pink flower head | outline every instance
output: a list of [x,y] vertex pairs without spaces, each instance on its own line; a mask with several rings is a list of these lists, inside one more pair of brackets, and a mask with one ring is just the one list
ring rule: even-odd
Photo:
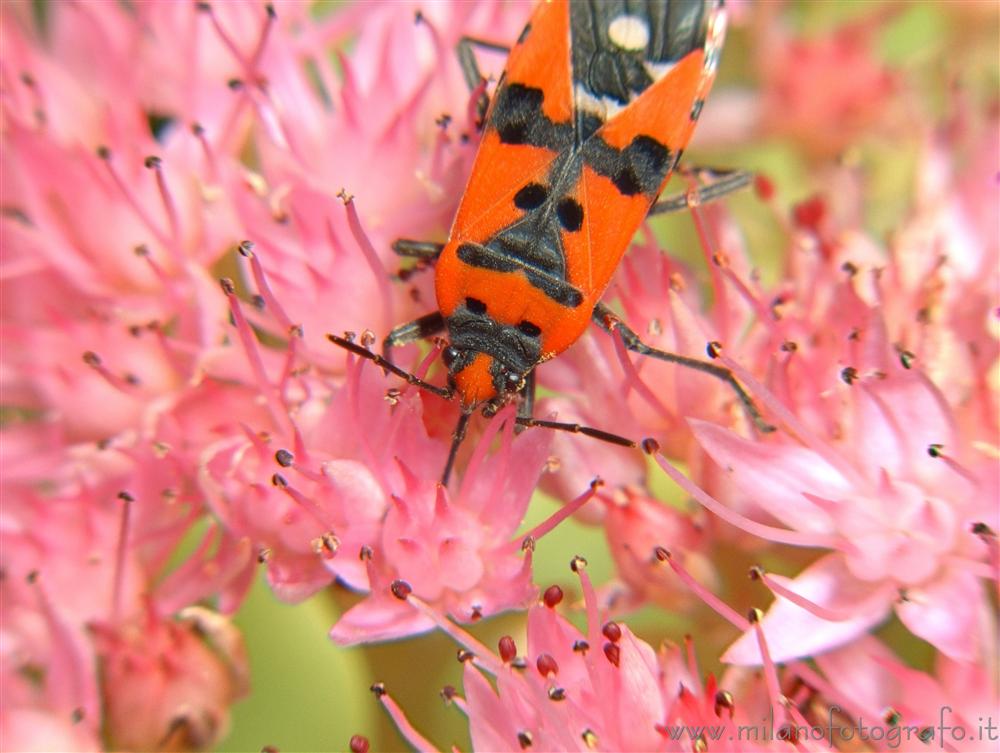
[[686,565],[697,574],[698,580],[710,587],[717,582],[718,576],[708,545],[710,538],[697,518],[631,488],[600,493],[606,508],[603,524],[611,555],[616,565],[617,577],[612,583],[598,589],[610,611],[623,612],[653,602],[675,611],[691,606],[692,600],[688,591],[672,580],[665,580],[650,568],[650,554],[658,546],[684,551]]
[[[780,598],[763,622],[769,637],[785,652],[778,659],[815,653],[849,640],[886,617],[891,607],[911,630],[956,658],[974,660],[982,650],[972,626],[985,595],[977,579],[989,575],[987,547],[973,534],[977,522],[994,527],[997,513],[990,501],[997,493],[990,462],[961,442],[942,396],[924,376],[897,363],[881,335],[880,321],[876,318],[857,362],[879,367],[847,371],[839,395],[847,405],[833,441],[815,433],[763,392],[755,393],[785,419],[804,443],[748,441],[723,428],[699,421],[691,424],[701,444],[749,500],[802,535],[791,538],[765,531],[760,535],[789,543],[827,547],[835,551],[800,574],[787,587],[830,611],[812,611]],[[726,654],[727,661],[749,661],[756,651],[752,637],[746,636]]]
[[[984,750],[997,740],[996,715],[999,703],[996,667],[996,646],[992,645],[982,663],[960,662],[938,653],[932,671],[920,671],[908,666],[873,636],[865,636],[848,645],[816,658],[822,676],[800,663],[791,668],[805,683],[821,693],[832,708],[870,726],[884,720],[883,738],[901,749],[914,748],[921,744],[940,748],[967,751]],[[995,644],[996,617],[984,609],[980,628],[985,645]]]
[[[217,528],[209,528],[193,554],[179,566],[169,570],[167,561],[189,529],[193,518],[184,489],[170,489],[154,471],[164,469],[166,462],[120,462],[121,469],[96,486],[81,483],[79,491],[41,497],[37,492],[6,484],[2,532],[3,604],[4,695],[9,705],[5,741],[16,749],[43,749],[51,745],[75,750],[97,747],[96,737],[109,729],[107,694],[123,699],[129,695],[109,686],[113,648],[94,636],[144,634],[139,625],[166,625],[182,607],[202,599],[217,598],[220,608],[231,612],[248,584],[249,544],[220,536]],[[139,641],[129,647],[130,662],[160,662],[153,658],[168,649]],[[161,678],[162,692],[184,695],[184,671]],[[170,719],[155,732],[147,728],[141,747],[152,746],[168,733]],[[203,608],[201,614],[221,631],[231,630],[225,617]],[[210,679],[215,670],[190,666],[186,670]],[[243,658],[233,653],[231,669],[239,672]],[[191,714],[201,713],[199,703],[187,703]],[[25,722],[33,718],[42,726],[32,731]],[[127,480],[132,491],[121,490]],[[80,589],[81,576],[88,588]]]
[[[658,653],[619,622],[601,622],[596,593],[585,570],[587,562],[578,556],[572,562],[583,587],[587,624],[582,632],[555,610],[564,597],[558,586],[547,588],[541,601],[529,609],[527,620],[527,652],[519,657],[515,641],[509,635],[500,639],[496,655],[413,595],[405,598],[466,648],[458,653],[463,668],[464,699],[448,688],[445,697],[458,705],[468,717],[474,751],[563,750],[627,751],[632,750],[697,750],[711,734],[713,740],[725,740],[732,750],[782,750],[786,743],[772,737],[753,742],[737,732],[737,725],[756,722],[740,711],[740,704],[710,676],[703,684],[689,645],[685,656],[677,646],[666,647]],[[404,734],[419,751],[436,749],[418,734],[380,683],[372,688]],[[746,690],[766,697],[768,692],[759,684]]]
[[[496,416],[471,457],[453,496],[438,483],[449,445],[431,435],[425,425],[425,402],[440,403],[438,396],[423,396],[415,389],[399,390],[364,359],[348,358],[346,382],[336,387],[322,377],[294,366],[299,355],[297,336],[283,360],[260,347],[232,290],[227,287],[238,335],[267,407],[256,426],[248,425],[210,445],[203,455],[202,486],[229,531],[254,541],[276,594],[294,602],[334,581],[371,595],[344,615],[331,632],[337,641],[348,643],[394,638],[428,629],[432,625],[393,596],[397,581],[459,620],[472,620],[522,605],[533,596],[530,550],[521,556],[521,539],[513,537],[547,458],[548,431],[534,429],[513,440],[513,405]],[[492,436],[506,424],[498,453],[486,455]],[[361,341],[370,345],[370,332]]]
[[211,611],[200,607],[188,607],[180,612],[177,620],[163,620],[150,612],[147,618],[115,630],[97,630],[96,637],[101,658],[105,733],[116,749],[204,750],[225,736],[228,728],[228,709],[232,702],[248,692],[247,662],[241,636],[230,622]]
[[[513,441],[512,406],[496,415],[481,440],[456,492],[451,493],[439,483],[420,479],[399,459],[404,485],[388,497],[388,509],[378,531],[363,547],[361,558],[367,569],[367,582],[360,586],[370,595],[343,615],[331,632],[331,638],[341,643],[380,640],[429,629],[434,623],[400,599],[411,593],[456,620],[467,622],[525,605],[537,593],[531,578],[531,551],[536,536],[544,534],[545,527],[528,534],[528,547],[514,535],[524,516],[531,493],[546,462],[549,437],[545,431],[529,431]],[[486,452],[496,431],[503,431],[499,452],[487,457]],[[593,491],[581,496],[569,511],[585,503]],[[330,560],[328,567],[337,570],[337,560]],[[356,549],[344,552],[347,557],[354,556]]]
[[770,9],[762,6],[761,13],[766,19],[757,31],[765,30],[765,40],[757,46],[763,85],[759,114],[762,129],[768,134],[794,138],[811,152],[820,156],[835,155],[877,126],[885,126],[886,114],[899,87],[898,76],[879,60],[875,50],[874,38],[884,18],[876,14],[871,18],[847,24],[810,38],[792,35],[780,26]]

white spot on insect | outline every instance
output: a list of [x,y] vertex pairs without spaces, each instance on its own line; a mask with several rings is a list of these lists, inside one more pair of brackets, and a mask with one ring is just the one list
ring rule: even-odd
[[574,88],[574,103],[575,109],[592,114],[603,122],[613,117],[625,108],[613,98],[596,97],[579,83]]
[[654,82],[658,81],[669,73],[676,66],[676,62],[667,62],[659,63],[651,61],[647,61],[643,64],[647,73]]
[[607,31],[609,40],[619,48],[630,51],[641,51],[647,47],[649,40],[649,29],[645,20],[636,16],[628,15],[620,15],[611,21]]

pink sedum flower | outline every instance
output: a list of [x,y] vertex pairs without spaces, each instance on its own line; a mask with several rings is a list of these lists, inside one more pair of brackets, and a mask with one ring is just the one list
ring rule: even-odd
[[920,671],[906,665],[883,644],[868,635],[848,645],[817,658],[816,663],[823,675],[822,679],[803,665],[794,667],[806,682],[820,689],[832,705],[858,719],[867,721],[886,720],[885,741],[896,740],[898,748],[915,747],[921,744],[962,751],[984,750],[997,741],[996,711],[1000,703],[996,675],[995,617],[985,609],[978,629],[987,648],[981,664],[956,661],[943,654],[937,655],[932,672]]
[[105,732],[114,749],[202,750],[223,738],[228,730],[228,707],[249,690],[246,659],[241,636],[229,621],[202,607],[190,607],[180,611],[178,620],[164,621],[151,613],[144,619],[116,630],[99,630],[97,636],[102,662]]
[[704,527],[705,522],[692,513],[675,509],[634,489],[627,488],[600,494],[606,508],[603,524],[611,555],[616,567],[616,575],[613,581],[598,590],[609,612],[619,613],[653,603],[675,611],[685,611],[693,605],[689,591],[674,580],[666,580],[650,567],[651,554],[658,545],[684,552],[686,566],[695,573],[698,580],[710,588],[718,584],[719,575],[709,545],[712,539]]
[[875,51],[875,37],[883,20],[879,14],[809,37],[793,36],[774,15],[774,9],[762,6],[759,10],[765,21],[757,26],[766,35],[756,47],[763,89],[759,102],[760,128],[769,135],[795,139],[816,156],[833,156],[877,128],[884,128],[889,119],[887,111],[896,103],[900,76],[879,60]]
[[[563,599],[562,589],[553,585],[527,613],[527,652],[520,657],[513,637],[501,637],[496,655],[416,597],[406,595],[407,605],[420,611],[462,644],[464,699],[449,687],[443,693],[445,699],[458,705],[468,718],[473,751],[561,750],[642,751],[691,751],[722,740],[727,749],[748,751],[789,749],[788,742],[762,726],[753,740],[739,730],[767,720],[747,715],[739,699],[719,687],[712,675],[703,681],[694,660],[690,643],[684,653],[676,646],[664,646],[659,652],[633,634],[625,624],[601,620],[596,595],[582,558],[576,557],[571,565],[581,578],[587,627],[582,632],[555,609]],[[372,688],[410,743],[421,752],[436,749],[414,729],[381,683]],[[753,702],[747,708],[768,708],[774,699],[759,678],[742,686]],[[771,706],[772,718],[784,718]]]
[[[885,339],[885,325],[878,310],[868,310],[856,297],[846,325],[853,334],[845,353],[854,365],[841,368],[842,382],[823,397],[822,414],[805,414],[808,424],[782,411],[776,396],[757,395],[787,420],[802,442],[750,442],[725,429],[703,422],[691,423],[698,440],[746,498],[789,527],[806,534],[797,540],[837,551],[807,569],[788,585],[792,590],[843,615],[833,622],[780,599],[764,622],[766,629],[781,632],[780,647],[793,652],[778,659],[818,652],[852,638],[885,618],[892,607],[911,630],[953,657],[974,662],[983,650],[972,627],[985,596],[979,578],[993,577],[987,564],[988,548],[972,531],[978,522],[995,529],[997,488],[993,461],[962,439],[945,399],[925,376],[900,364]],[[755,652],[752,639],[746,636],[725,655],[729,661],[748,661]],[[774,381],[786,400],[809,399],[805,385]]]

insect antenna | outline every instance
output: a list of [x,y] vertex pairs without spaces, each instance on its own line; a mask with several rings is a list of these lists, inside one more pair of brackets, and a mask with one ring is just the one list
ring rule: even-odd
[[454,394],[451,389],[432,384],[397,366],[382,356],[371,351],[367,348],[354,342],[350,339],[327,333],[327,338],[333,343],[357,355],[373,362],[384,370],[393,373],[412,385],[428,391],[450,401]]
[[[444,399],[450,400],[455,395],[451,389],[434,385],[397,366],[382,356],[355,342],[350,338],[327,334],[327,338],[333,343],[356,355],[369,360],[386,371],[395,374],[410,384],[433,393]],[[560,422],[533,418],[529,416],[518,416],[514,419],[516,424],[527,428],[534,427],[545,428],[583,435],[623,447],[635,448],[639,445],[632,440],[603,430],[574,423]],[[447,486],[460,447],[466,436],[469,422],[473,412],[472,409],[463,405],[453,434],[448,456],[441,480],[442,485]]]
[[587,436],[613,444],[629,448],[636,448],[638,443],[629,439],[603,430],[574,423],[552,421],[523,416],[516,416],[515,421],[518,425],[526,427],[538,427],[564,431]]

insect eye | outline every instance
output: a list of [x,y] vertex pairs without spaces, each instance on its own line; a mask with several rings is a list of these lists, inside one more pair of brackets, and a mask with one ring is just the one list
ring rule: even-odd
[[508,391],[514,391],[520,388],[522,381],[522,377],[519,373],[510,372],[505,375],[506,384]]
[[467,297],[465,303],[468,310],[472,313],[478,315],[482,315],[486,313],[487,307],[485,303],[477,298]]
[[541,333],[541,329],[532,322],[526,320],[519,323],[517,327],[520,332],[530,337],[538,337]]
[[450,367],[458,357],[459,354],[457,349],[452,346],[448,346],[442,351],[441,358],[446,367]]

